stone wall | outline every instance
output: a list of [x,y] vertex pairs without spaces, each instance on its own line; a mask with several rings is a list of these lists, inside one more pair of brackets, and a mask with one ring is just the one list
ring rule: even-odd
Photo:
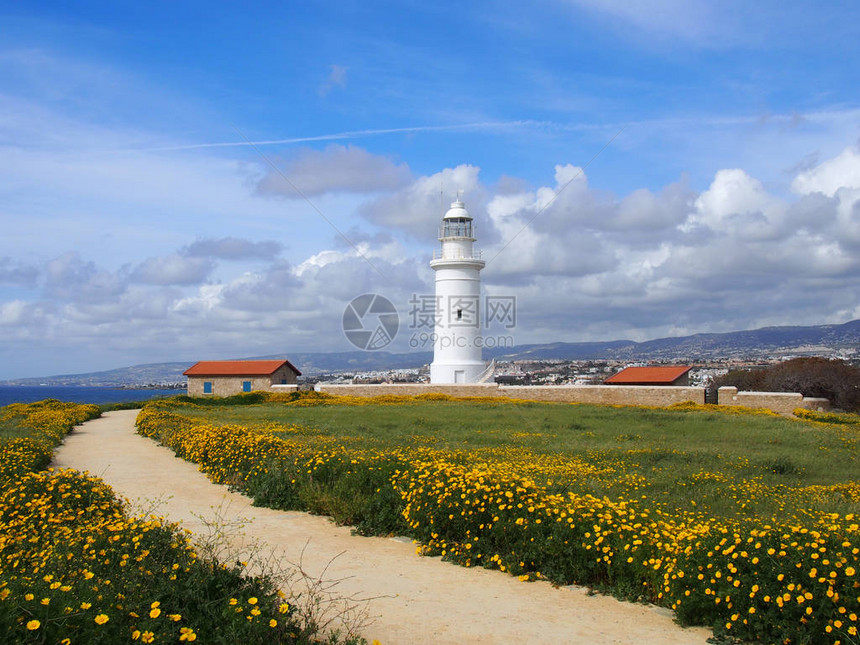
[[[269,376],[256,376],[252,377],[230,376],[196,376],[192,377],[188,377],[188,396],[229,396],[243,392],[243,382],[251,380],[251,391],[269,390],[271,385],[271,380]],[[212,392],[209,394],[204,394],[204,382],[212,382]]]
[[[352,385],[319,383],[315,389],[328,394],[365,397],[388,395],[414,395],[438,393],[456,397],[498,397],[537,401],[662,407],[689,401],[699,404],[705,403],[705,388],[685,386],[582,385],[564,386],[507,386],[494,383],[480,384],[420,384],[416,383]],[[188,392],[189,396],[228,396],[243,392],[243,382],[251,380],[251,391],[293,392],[297,390],[296,374],[285,366],[271,376],[242,377],[238,376],[188,377]],[[790,415],[794,409],[825,410],[831,409],[828,399],[805,397],[798,393],[743,392],[734,387],[721,387],[718,392],[718,404],[770,409],[778,413]],[[204,382],[212,382],[212,394],[204,394]]]
[[560,402],[602,404],[653,406],[667,406],[677,403],[688,401],[701,404],[705,403],[705,392],[703,388],[684,386],[634,386],[612,385],[576,385],[572,386],[499,386],[502,395],[510,398]]
[[686,401],[704,403],[704,389],[693,387],[630,386],[500,386],[494,383],[484,384],[449,385],[407,384],[339,385],[319,383],[318,390],[326,393],[353,396],[412,395],[431,393],[441,393],[456,397],[499,397],[554,402],[664,406]]
[[295,371],[287,365],[285,364],[271,375],[269,382],[272,384],[297,384],[297,375]]
[[[367,397],[386,395],[415,395],[431,393],[447,394],[453,397],[500,397],[524,400],[555,402],[664,407],[688,401],[703,405],[705,401],[705,388],[685,386],[629,386],[615,385],[537,386],[506,386],[493,383],[457,385],[395,384],[340,385],[321,383],[315,388],[319,391],[335,395]],[[739,392],[735,387],[722,387],[718,393],[718,404],[770,409],[778,413],[790,415],[794,409],[826,410],[831,407],[827,399],[805,397],[797,393]]]
[[737,387],[725,386],[718,389],[718,404],[770,409],[777,413],[791,415],[794,409],[801,408],[812,410],[826,410],[830,408],[830,400],[822,398],[806,397],[799,393],[755,392],[738,391]]
[[432,393],[446,394],[455,397],[496,397],[503,396],[498,385],[494,383],[484,384],[464,384],[436,385],[412,383],[390,384],[346,385],[319,383],[316,389],[321,392],[336,395],[368,397],[386,395],[416,395]]

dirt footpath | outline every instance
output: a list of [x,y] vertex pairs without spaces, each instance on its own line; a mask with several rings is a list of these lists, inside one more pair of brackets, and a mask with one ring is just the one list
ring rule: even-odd
[[219,506],[222,517],[253,518],[245,527],[245,533],[290,562],[302,561],[306,570],[317,576],[327,568],[326,579],[343,579],[336,588],[340,594],[375,598],[368,605],[373,621],[362,633],[369,640],[378,639],[384,645],[541,643],[558,644],[704,645],[711,632],[704,629],[683,629],[674,624],[668,610],[620,602],[605,596],[589,596],[583,588],[555,588],[544,582],[524,583],[502,572],[456,566],[434,558],[416,556],[415,546],[398,539],[356,537],[324,518],[296,512],[285,512],[253,507],[249,499],[210,482],[194,465],[176,458],[170,450],[134,433],[135,410],[110,412],[75,429],[55,453],[54,466],[84,470],[105,480],[116,492],[145,509],[153,505],[146,500],[162,500],[156,512],[182,524],[191,531],[204,531],[204,518],[213,518]]

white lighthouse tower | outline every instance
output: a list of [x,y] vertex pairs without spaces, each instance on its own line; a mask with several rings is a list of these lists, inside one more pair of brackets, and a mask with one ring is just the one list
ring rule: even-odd
[[480,271],[486,265],[479,252],[472,249],[475,240],[473,222],[459,197],[443,217],[439,238],[442,248],[434,253],[430,266],[435,272],[436,317],[435,326],[434,359],[430,367],[431,384],[476,383],[486,368],[482,355],[480,331]]

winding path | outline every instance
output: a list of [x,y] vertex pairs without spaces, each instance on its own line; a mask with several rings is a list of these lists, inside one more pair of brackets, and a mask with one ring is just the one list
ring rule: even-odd
[[55,453],[54,466],[73,468],[101,477],[120,495],[126,497],[139,508],[148,509],[156,500],[158,513],[194,532],[205,531],[205,518],[253,518],[245,524],[244,532],[287,562],[300,562],[309,573],[340,581],[336,589],[341,595],[374,598],[367,603],[372,621],[363,631],[368,640],[377,639],[385,645],[541,643],[558,644],[705,645],[711,631],[702,628],[684,629],[674,624],[667,609],[620,602],[610,597],[588,594],[584,588],[555,588],[544,582],[524,583],[498,571],[455,566],[430,557],[417,557],[414,545],[399,539],[359,537],[321,517],[295,512],[284,512],[251,506],[251,500],[210,482],[194,465],[176,458],[170,450],[134,433],[135,410],[110,412],[75,429]]

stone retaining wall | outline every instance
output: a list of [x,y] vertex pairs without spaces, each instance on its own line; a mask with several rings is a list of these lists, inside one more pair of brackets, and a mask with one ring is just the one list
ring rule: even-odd
[[440,385],[415,384],[338,385],[319,383],[318,391],[332,394],[358,396],[401,395],[413,395],[431,393],[441,393],[456,397],[500,397],[555,402],[633,405],[666,406],[685,401],[704,403],[704,389],[691,387],[623,386],[500,386],[496,384]]
[[321,392],[336,395],[368,397],[386,395],[417,395],[431,393],[438,393],[445,394],[455,397],[497,397],[502,396],[496,383],[482,384],[435,385],[414,383],[388,384],[344,385],[335,384],[319,383],[316,389]]
[[[447,394],[453,397],[499,397],[537,401],[662,407],[688,401],[700,404],[705,402],[705,388],[684,386],[633,386],[591,385],[559,386],[506,386],[493,383],[485,384],[458,384],[454,385],[404,384],[341,385],[321,383],[315,387],[319,391],[335,395],[368,397],[386,395],[415,395],[431,393]],[[794,409],[826,410],[830,408],[830,401],[822,398],[803,397],[800,393],[740,392],[735,387],[722,387],[718,393],[718,404],[770,409],[778,413],[790,415]]]
[[799,393],[765,392],[755,392],[739,391],[736,387],[726,386],[718,389],[718,405],[733,405],[754,408],[766,408],[778,413],[790,415],[794,409],[801,408],[811,410],[826,410],[830,408],[830,403],[828,399],[823,398],[805,397]]
[[560,402],[626,405],[655,406],[661,407],[687,401],[704,404],[706,391],[702,388],[683,386],[632,386],[610,385],[575,385],[573,386],[499,386],[502,395],[510,398]]

